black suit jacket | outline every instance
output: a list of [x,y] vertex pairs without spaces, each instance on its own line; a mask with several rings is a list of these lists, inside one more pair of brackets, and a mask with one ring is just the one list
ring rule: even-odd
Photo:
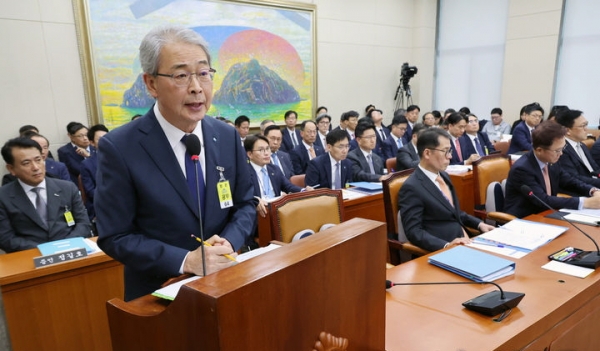
[[[81,163],[85,158],[77,153],[74,148],[70,142],[57,149],[58,153],[59,161],[65,164],[69,172],[71,179],[75,185],[78,185],[78,176],[80,175],[80,171]],[[90,145],[90,155],[96,153],[96,149]]]
[[[376,126],[376,146],[374,150],[372,151],[375,152],[380,157],[385,159],[385,158],[383,150],[384,146],[383,145],[384,141],[381,137],[378,126],[377,128]],[[386,137],[385,141],[386,139],[387,141],[390,137],[390,132],[388,128],[382,125],[380,128],[381,128]]]
[[407,128],[404,135],[403,136],[403,142],[405,145],[409,143],[411,141],[412,137],[412,128],[410,123],[407,123]]
[[[300,144],[294,148],[290,154],[291,159],[293,168],[295,174],[305,174],[308,163],[310,160],[307,149],[301,141]],[[325,153],[322,148],[313,143],[313,148],[317,157]]]
[[568,198],[556,196],[559,188],[564,188],[569,190],[579,196],[588,196],[592,186],[584,183],[573,177],[564,171],[559,163],[554,164],[549,166],[549,175],[551,187],[551,195],[547,195],[545,182],[534,152],[529,152],[518,159],[511,167],[507,180],[505,192],[505,202],[504,211],[520,218],[528,215],[545,211],[547,208],[540,203],[534,197],[521,193],[521,185],[528,185],[534,194],[555,209],[566,208],[573,209],[577,209],[579,205],[579,199],[575,197]]
[[[91,228],[86,209],[84,208],[79,191],[71,182],[46,177],[47,201],[47,226],[43,223],[34,206],[25,193],[22,187],[18,181],[14,181],[0,188],[0,248],[7,252],[12,252],[35,248],[38,244],[71,237],[89,237],[91,233]],[[65,209],[70,209],[76,225],[69,226],[64,216]]]
[[531,150],[532,146],[532,142],[531,133],[529,130],[529,128],[524,121],[516,126],[513,131],[511,140],[510,145],[508,150],[508,154],[512,154],[523,151],[527,151]]
[[[268,163],[267,167],[268,175],[272,185],[274,194],[275,197],[280,196],[282,191],[286,193],[292,193],[299,192],[303,189],[293,184],[283,175],[280,169],[276,166]],[[250,177],[252,181],[254,190],[254,196],[262,197],[259,181],[257,178],[257,174],[252,165],[248,163]]]
[[[280,148],[283,151],[289,153],[294,149],[294,145],[289,131],[286,127],[282,129],[282,142]],[[300,131],[297,127],[294,131],[296,135],[296,139],[298,143],[298,144],[302,144],[302,139],[300,133]]]
[[396,157],[397,163],[397,167],[396,171],[399,171],[412,168],[416,168],[420,161],[420,159],[412,143],[404,145],[398,152]]
[[450,160],[450,164],[453,165],[460,164],[464,164],[464,161],[468,159],[469,158],[471,154],[466,154],[466,150],[468,147],[467,142],[461,137],[458,138],[460,147],[461,148],[462,162],[458,156],[458,152],[452,139],[450,141],[452,153],[452,159]]
[[[328,153],[326,153],[311,160],[308,165],[305,177],[305,186],[314,186],[318,184],[320,188],[332,188],[333,181],[332,174],[330,157]],[[345,159],[340,162],[341,171],[340,169],[341,177],[341,186],[345,189],[346,184],[352,182],[352,161]]]
[[[473,144],[469,136],[465,132],[459,139],[463,139],[464,143],[461,144],[462,151],[463,155],[463,159],[468,159],[472,154],[476,154],[478,153]],[[486,156],[486,147],[487,149],[487,155],[488,155],[495,151],[494,147],[491,143],[487,135],[483,133],[477,132],[477,138],[482,148],[484,155],[479,156]],[[463,144],[465,145],[465,148],[462,148]]]
[[[568,141],[566,147],[558,162],[563,170],[565,171],[573,177],[583,182],[594,186],[600,189],[600,178],[598,178],[600,173],[600,168],[592,156],[586,145],[580,143],[583,152],[594,171],[590,172],[575,150]],[[572,196],[577,196],[579,195],[572,192],[567,189],[559,188],[559,192],[568,194]]]
[[276,153],[278,159],[280,163],[281,168],[280,169],[283,173],[286,178],[291,178],[291,176],[295,175],[292,164],[291,159],[288,153],[284,152],[285,151],[278,150]]
[[[397,145],[396,142],[392,136],[391,136],[387,138],[387,139],[383,141],[382,146],[383,159],[386,160],[390,158],[396,158],[399,150]],[[400,141],[401,139],[404,147],[404,142],[401,137]]]
[[374,182],[378,182],[381,175],[383,175],[383,171],[385,167],[384,162],[381,157],[380,157],[373,152],[371,153],[375,174],[371,174],[369,165],[367,160],[361,149],[357,147],[357,149],[350,151],[346,158],[352,162],[352,177],[353,181],[357,182],[361,181]]
[[590,150],[591,155],[594,160],[596,163],[596,164],[600,165],[600,138],[598,138],[593,145]]
[[418,166],[412,175],[406,180],[399,193],[397,200],[405,233],[410,242],[426,250],[435,251],[440,249],[453,240],[464,236],[463,225],[468,227],[477,228],[482,221],[461,211],[456,193],[448,175],[444,172],[439,172],[448,186],[452,194],[454,206],[450,204],[441,191],[426,175]]

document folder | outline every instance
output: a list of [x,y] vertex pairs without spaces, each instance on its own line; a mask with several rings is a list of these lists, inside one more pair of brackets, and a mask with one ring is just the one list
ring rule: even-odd
[[492,281],[509,275],[514,274],[516,264],[511,261],[473,249],[463,246],[458,246],[453,248],[429,257],[429,263],[437,266],[477,282]]

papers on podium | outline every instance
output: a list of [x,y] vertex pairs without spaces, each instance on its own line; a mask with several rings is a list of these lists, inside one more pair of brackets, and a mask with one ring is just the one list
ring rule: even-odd
[[498,248],[525,253],[521,255],[510,255],[508,256],[519,258],[553,240],[567,230],[567,227],[553,225],[525,220],[519,219],[515,219],[498,228],[480,235],[473,239],[474,244],[479,244],[482,249],[486,249],[485,246],[496,249],[489,250],[503,254],[507,253],[497,251]]
[[431,256],[429,258],[429,263],[447,270],[477,282],[486,282],[493,281],[506,276],[514,274],[516,264],[511,261],[473,249],[463,246],[457,246],[453,248]]

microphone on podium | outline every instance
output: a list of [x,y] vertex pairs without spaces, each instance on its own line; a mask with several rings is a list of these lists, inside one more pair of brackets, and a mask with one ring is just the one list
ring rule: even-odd
[[[600,249],[597,243],[593,238],[578,227],[575,223],[563,216],[561,212],[554,209],[537,196],[536,196],[528,185],[524,184],[520,189],[523,194],[528,197],[533,197],[545,207],[556,213],[562,219],[566,221],[576,229],[592,241],[596,247],[596,251],[585,251],[577,249],[573,249],[578,251],[577,255],[568,259],[563,261],[558,259],[557,260],[568,264],[595,269],[600,266]],[[552,254],[549,258],[553,259]]]
[[[406,285],[447,285],[470,284],[490,284],[495,286],[499,289],[479,296],[462,303],[462,305],[466,308],[488,316],[495,316],[510,310],[518,305],[525,295],[524,293],[508,292],[504,292],[501,287],[497,283],[485,281],[481,282],[469,281],[471,282],[430,282],[408,283],[396,283],[386,279],[386,290],[395,286]],[[494,320],[497,321],[501,321],[508,315],[506,314]]]
[[206,266],[205,251],[204,247],[205,240],[203,230],[202,212],[200,194],[199,178],[198,169],[197,165],[199,161],[199,157],[201,150],[201,144],[199,139],[197,135],[190,133],[185,139],[185,144],[187,153],[191,154],[191,159],[194,163],[195,178],[196,188],[196,197],[198,202],[199,216],[200,238],[202,241],[201,245],[201,249],[203,269],[203,276],[206,276]]

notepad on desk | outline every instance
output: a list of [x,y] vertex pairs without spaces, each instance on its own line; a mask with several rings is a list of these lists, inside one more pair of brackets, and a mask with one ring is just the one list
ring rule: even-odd
[[457,274],[477,282],[492,281],[514,274],[516,265],[514,262],[474,249],[463,246],[457,246],[453,248],[431,256],[429,258],[429,263]]

